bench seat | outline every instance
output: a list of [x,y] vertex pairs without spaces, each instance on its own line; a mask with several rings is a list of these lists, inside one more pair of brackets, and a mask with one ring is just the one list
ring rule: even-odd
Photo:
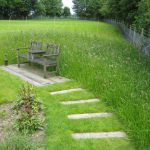
[[[30,46],[29,49],[28,48],[19,48],[15,49],[17,50],[17,55],[18,67],[20,67],[20,58],[26,59],[29,63],[29,64],[32,63],[36,63],[42,65],[44,68],[44,78],[46,78],[47,71],[47,67],[51,66],[55,66],[56,68],[56,72],[59,73],[59,58],[60,50],[58,45],[52,44],[48,44],[46,45],[46,49],[44,50],[42,50],[42,43],[40,42],[33,41]],[[28,52],[24,54],[20,54],[20,49],[24,49],[28,49],[28,51]]]
[[43,58],[35,58],[37,59],[30,60],[30,62],[37,63],[42,65],[53,66],[51,65],[56,65],[57,63],[57,61],[55,60],[43,60]]

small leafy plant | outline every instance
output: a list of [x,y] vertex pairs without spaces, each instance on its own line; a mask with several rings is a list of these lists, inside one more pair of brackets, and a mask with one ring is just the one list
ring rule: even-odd
[[4,119],[7,118],[8,115],[7,111],[3,110],[4,111],[0,111],[0,119]]
[[39,119],[39,115],[41,108],[41,103],[38,99],[35,93],[34,87],[28,84],[27,85],[23,85],[19,90],[19,97],[15,104],[14,109],[16,113],[18,116],[16,123],[16,126],[19,131],[30,133],[31,133],[42,127],[42,121],[43,120]]

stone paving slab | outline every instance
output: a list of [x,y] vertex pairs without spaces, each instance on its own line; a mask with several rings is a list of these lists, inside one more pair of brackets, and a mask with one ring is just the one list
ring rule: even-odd
[[76,133],[72,134],[72,137],[76,139],[95,139],[110,138],[117,138],[126,137],[126,133],[121,131],[116,131],[118,132],[105,132],[91,133]]
[[108,117],[112,116],[112,113],[86,113],[84,114],[76,114],[68,115],[68,118],[71,119],[86,119],[91,118],[104,117]]
[[79,91],[83,91],[85,89],[79,88],[74,88],[76,89],[63,90],[62,91],[50,92],[51,95],[56,95],[68,93]]
[[50,84],[59,83],[64,82],[70,80],[68,79],[63,77],[57,76],[56,76],[53,74],[48,73],[48,78],[46,79],[43,78],[43,72],[42,70],[37,68],[38,67],[33,67],[29,66],[26,64],[21,64],[21,66],[19,69],[16,64],[12,65],[6,66],[1,66],[0,69],[4,70],[19,77],[24,80],[36,86],[44,86]]
[[61,102],[61,104],[66,105],[70,105],[79,104],[92,103],[99,102],[101,100],[97,99],[91,99],[87,100],[81,100],[71,101]]

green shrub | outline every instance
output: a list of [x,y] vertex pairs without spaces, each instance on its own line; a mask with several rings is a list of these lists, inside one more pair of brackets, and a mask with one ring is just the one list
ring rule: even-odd
[[19,90],[19,97],[15,104],[14,109],[16,113],[18,116],[16,124],[17,130],[18,128],[20,132],[21,131],[31,133],[36,130],[40,127],[42,126],[42,122],[39,118],[40,108],[41,103],[39,101],[36,96],[33,86],[32,86],[28,84],[27,85],[23,85]]
[[134,18],[136,19],[135,22],[136,26],[142,28],[144,28],[147,33],[146,35],[149,36],[150,30],[150,1],[148,0],[141,0],[139,3],[138,9],[137,13],[139,14]]

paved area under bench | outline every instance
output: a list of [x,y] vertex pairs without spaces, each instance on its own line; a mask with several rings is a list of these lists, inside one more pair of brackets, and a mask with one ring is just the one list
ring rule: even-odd
[[38,69],[38,67],[34,66],[30,66],[27,64],[21,64],[21,66],[19,69],[18,66],[15,64],[7,66],[1,66],[0,69],[4,70],[12,74],[17,76],[26,81],[36,86],[44,86],[50,84],[59,83],[64,82],[70,80],[68,79],[63,77],[57,76],[51,73],[48,73],[48,78],[46,79],[43,78],[43,71],[42,69]]

